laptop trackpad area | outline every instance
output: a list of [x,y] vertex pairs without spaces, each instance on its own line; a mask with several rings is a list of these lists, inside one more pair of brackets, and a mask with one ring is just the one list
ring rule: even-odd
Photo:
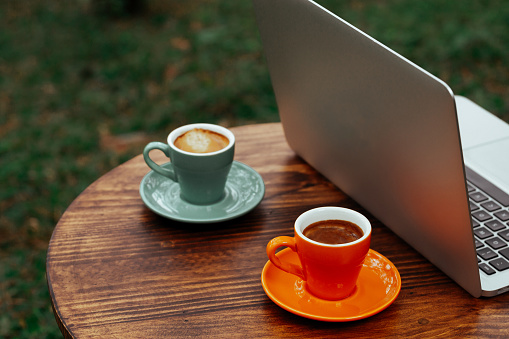
[[473,147],[463,151],[464,155],[465,164],[507,193],[509,193],[509,137],[501,140],[496,141],[475,147]]
[[[462,146],[463,151],[482,145],[489,144],[498,140],[509,138],[509,125],[505,122],[465,97],[455,95]],[[506,149],[506,154],[508,154]]]

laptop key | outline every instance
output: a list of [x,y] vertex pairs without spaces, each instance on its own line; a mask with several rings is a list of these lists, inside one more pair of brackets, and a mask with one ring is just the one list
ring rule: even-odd
[[487,247],[485,247],[477,250],[477,254],[483,259],[485,260],[489,260],[494,258],[498,256],[493,250]]
[[481,263],[480,265],[479,263],[479,268],[485,273],[489,275],[496,273],[496,271],[490,267],[490,266],[485,263]]
[[481,227],[474,230],[474,234],[479,238],[481,239],[485,239],[490,237],[494,234],[488,230],[488,229],[484,227]]
[[478,210],[480,211],[473,212],[472,214],[477,220],[481,222],[491,219],[491,217],[487,212],[483,210]]
[[499,271],[503,271],[507,269],[509,269],[509,262],[502,258],[499,258],[488,262]]
[[505,258],[509,260],[509,248],[505,248],[505,249],[499,251],[499,253],[505,257]]
[[507,246],[507,243],[505,242],[501,239],[497,237],[493,237],[493,238],[488,239],[485,241],[488,245],[494,249],[499,249]]
[[502,237],[505,240],[509,242],[509,230],[504,230],[506,231],[503,231],[499,233],[498,232],[498,236]]
[[487,193],[499,203],[503,206],[509,207],[509,194],[503,191],[490,182],[468,167],[465,167],[466,175],[469,181],[476,186],[482,190]]
[[481,206],[490,212],[492,212],[496,210],[498,210],[502,208],[500,205],[493,201],[489,201],[481,204]]
[[509,212],[504,210],[502,211],[501,211],[494,213],[500,220],[505,221],[509,220]]
[[479,241],[481,240],[475,239],[475,245],[476,249],[479,248],[483,247],[484,246],[483,242]]
[[493,220],[485,223],[483,224],[486,226],[491,230],[495,232],[501,230],[505,228],[504,224],[497,220]]
[[476,202],[481,202],[489,199],[488,198],[485,194],[484,194],[481,192],[471,192],[469,195],[471,199],[475,201]]
[[470,209],[471,211],[475,211],[479,209],[479,208],[475,203],[470,201]]

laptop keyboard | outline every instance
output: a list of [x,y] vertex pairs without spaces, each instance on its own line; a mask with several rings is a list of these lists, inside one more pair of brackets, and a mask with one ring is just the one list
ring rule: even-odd
[[488,275],[492,275],[509,269],[509,195],[502,191],[492,184],[468,168],[466,169],[468,190],[472,218],[473,230],[475,237],[475,242],[478,258],[479,268]]

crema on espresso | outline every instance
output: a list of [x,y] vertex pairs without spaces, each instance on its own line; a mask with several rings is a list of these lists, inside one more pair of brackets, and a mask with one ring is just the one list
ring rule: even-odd
[[226,147],[229,143],[229,139],[221,134],[205,129],[196,128],[186,132],[178,137],[177,137],[173,144],[178,148],[184,151],[195,153],[208,153],[218,151]]

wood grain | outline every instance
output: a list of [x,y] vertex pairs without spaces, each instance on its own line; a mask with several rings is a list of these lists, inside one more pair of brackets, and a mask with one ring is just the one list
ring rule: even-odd
[[[196,225],[180,223],[157,216],[144,205],[139,195],[139,182],[149,170],[141,155],[114,169],[89,186],[68,208],[54,230],[47,256],[47,279],[57,322],[65,337],[76,338],[221,337],[364,337],[509,337],[509,294],[487,299],[474,299],[401,240],[366,211],[306,164],[287,147],[280,123],[238,127],[233,129],[237,142],[235,159],[252,167],[262,175],[266,186],[266,194],[261,204],[245,216],[219,224]],[[402,290],[394,304],[384,311],[368,319],[347,323],[325,323],[299,317],[280,308],[265,295],[260,282],[261,271],[267,260],[265,248],[268,241],[277,235],[292,235],[293,223],[297,216],[308,209],[326,205],[343,206],[357,210],[366,215],[373,224],[372,248],[389,258],[399,270],[402,278]],[[160,162],[166,162],[162,153],[153,155]]]

